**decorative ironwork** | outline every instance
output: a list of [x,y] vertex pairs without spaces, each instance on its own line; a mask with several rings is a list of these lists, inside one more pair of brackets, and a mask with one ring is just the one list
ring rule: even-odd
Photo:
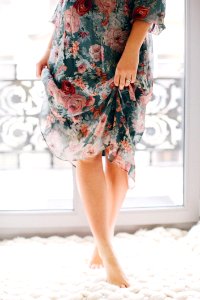
[[180,149],[181,145],[182,137],[182,112],[184,107],[183,86],[181,78],[158,78],[154,80],[153,97],[146,107],[145,128],[146,128],[141,141],[138,145],[138,149],[153,151],[162,150],[176,150]]
[[41,108],[44,90],[41,82],[37,80],[28,80],[24,81],[18,80],[11,81],[5,81],[0,83],[0,131],[1,135],[0,142],[0,152],[21,151],[44,151],[47,145],[42,142],[38,125],[38,119]]
[[[19,154],[23,152],[35,153],[44,152],[49,152],[40,132],[39,125],[39,115],[44,95],[44,88],[41,80],[18,80],[15,73],[15,79],[1,80],[0,85],[0,155],[8,153]],[[168,150],[180,150],[182,138],[182,127],[183,95],[183,87],[181,78],[156,78],[154,81],[154,93],[152,99],[148,104],[146,108],[145,130],[141,142],[137,144],[137,150],[153,152]],[[55,167],[51,158],[51,167]],[[21,165],[18,162],[18,167]]]

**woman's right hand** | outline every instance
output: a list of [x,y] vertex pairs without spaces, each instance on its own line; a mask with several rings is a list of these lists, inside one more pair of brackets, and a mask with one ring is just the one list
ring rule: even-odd
[[53,28],[53,33],[52,31],[51,37],[44,55],[36,65],[36,74],[37,78],[41,78],[42,69],[47,66],[49,69],[49,65],[48,63],[50,52],[52,48],[52,43],[55,31],[55,25]]
[[36,74],[37,78],[41,78],[42,69],[47,66],[49,69],[48,60],[49,55],[47,54],[45,54],[36,65]]

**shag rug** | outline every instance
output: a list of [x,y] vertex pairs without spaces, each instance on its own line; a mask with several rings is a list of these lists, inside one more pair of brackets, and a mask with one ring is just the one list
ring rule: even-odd
[[121,264],[131,284],[130,288],[120,288],[106,282],[106,274],[104,269],[90,269],[88,266],[94,245],[92,236],[81,237],[74,235],[66,237],[52,236],[48,238],[43,238],[36,236],[29,238],[18,237],[1,241],[0,246],[0,300],[27,300],[31,299],[50,300],[119,300],[123,299],[138,300],[200,300],[200,221],[188,231],[172,228],[156,227],[150,230],[146,229],[141,229],[132,234],[123,232],[116,234],[113,240],[113,244]]

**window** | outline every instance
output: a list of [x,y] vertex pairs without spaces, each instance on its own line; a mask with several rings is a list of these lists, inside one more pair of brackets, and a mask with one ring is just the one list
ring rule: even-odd
[[1,69],[0,73],[1,83],[0,88],[1,106],[0,104],[1,114],[0,169],[2,189],[1,190],[2,195],[0,203],[0,210],[14,211],[29,210],[64,209],[73,210],[73,182],[71,165],[67,162],[62,161],[53,156],[48,150],[46,144],[42,138],[38,124],[38,118],[42,103],[43,98],[43,87],[41,82],[36,78],[35,69],[35,65],[42,55],[48,42],[53,26],[48,20],[54,9],[57,1],[48,0],[40,1],[7,0],[0,3],[1,27],[7,29],[1,32],[1,40],[4,41],[0,50],[0,59]]
[[[1,43],[0,56],[0,171],[1,188],[0,213],[0,234],[8,236],[19,234],[28,235],[37,233],[46,234],[59,233],[88,232],[89,228],[78,192],[75,177],[75,171],[68,162],[62,161],[51,155],[41,135],[38,125],[38,117],[42,103],[43,91],[42,83],[35,77],[35,64],[44,51],[53,26],[48,21],[54,10],[57,0],[30,1],[24,0],[5,0],[0,3],[0,26],[7,29],[0,32]],[[197,98],[198,79],[196,75],[200,67],[199,57],[200,47],[198,39],[199,17],[200,4],[198,0],[192,2],[181,0],[167,0],[166,29],[160,36],[153,36],[154,42],[154,93],[152,101],[148,104],[146,118],[146,129],[141,142],[137,145],[136,158],[136,188],[128,192],[119,217],[117,225],[117,229],[132,230],[139,225],[164,224],[183,224],[195,222],[199,217],[199,184],[200,176],[199,171],[200,159],[198,154],[200,150],[200,136],[196,132],[199,127],[200,103]]]
[[153,35],[154,61],[154,94],[152,100],[148,103],[146,113],[146,128],[141,142],[137,145],[136,158],[136,188],[128,193],[124,206],[125,208],[142,207],[168,207],[183,206],[184,202],[183,185],[183,178],[184,164],[183,160],[184,148],[184,133],[185,85],[185,73],[184,56],[185,52],[184,48],[185,38],[185,9],[183,0],[167,0],[165,23],[167,28],[158,36]]

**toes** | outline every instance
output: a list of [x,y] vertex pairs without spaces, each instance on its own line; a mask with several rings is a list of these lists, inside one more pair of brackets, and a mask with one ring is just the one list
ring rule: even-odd
[[97,264],[96,266],[96,264],[92,264],[92,269],[96,269]]
[[121,287],[119,288],[126,288],[130,287],[130,283],[127,281],[119,286]]
[[98,263],[97,268],[101,269],[99,268],[103,268],[103,265],[99,264]]
[[92,269],[96,268],[95,267],[95,264],[91,264],[88,266]]
[[91,263],[90,268],[94,269],[98,269],[103,268],[103,265],[99,264],[92,264]]

